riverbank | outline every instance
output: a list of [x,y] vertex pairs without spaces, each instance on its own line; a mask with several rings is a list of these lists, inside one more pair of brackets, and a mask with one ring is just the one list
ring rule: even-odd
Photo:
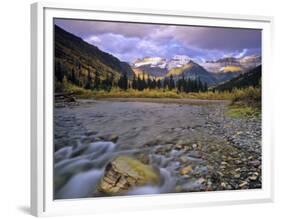
[[124,90],[117,88],[112,88],[109,90],[94,90],[86,89],[74,85],[69,83],[65,83],[63,88],[64,92],[74,93],[78,98],[86,99],[84,98],[163,98],[186,99],[195,99],[218,100],[229,100],[238,99],[241,97],[246,97],[247,95],[255,93],[258,94],[260,93],[258,88],[251,87],[240,89],[234,89],[230,91],[215,91],[211,90],[203,92],[180,92],[175,89],[152,89],[136,90],[131,88]]
[[168,98],[135,98],[129,97],[125,98],[115,97],[117,98],[105,97],[101,98],[82,99],[78,99],[78,102],[83,103],[93,103],[97,101],[101,101],[120,102],[142,102],[153,103],[172,104],[189,104],[193,105],[210,104],[226,104],[226,105],[231,103],[231,101],[227,100],[216,100],[200,99],[180,98],[182,99]]

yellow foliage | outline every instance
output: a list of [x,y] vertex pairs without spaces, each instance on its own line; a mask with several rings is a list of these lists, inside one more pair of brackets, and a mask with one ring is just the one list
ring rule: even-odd
[[241,67],[237,66],[227,66],[223,68],[223,72],[240,72],[242,70]]

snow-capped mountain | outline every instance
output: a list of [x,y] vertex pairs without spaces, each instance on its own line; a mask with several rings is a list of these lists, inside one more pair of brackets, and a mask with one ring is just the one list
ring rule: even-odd
[[168,61],[167,66],[168,70],[173,69],[171,68],[181,67],[186,64],[190,62],[189,61],[192,59],[188,56],[184,55],[175,55],[172,59]]
[[166,68],[167,64],[167,60],[163,58],[159,57],[145,57],[142,59],[138,59],[134,62],[133,63],[133,67],[137,68],[143,66],[147,66],[147,65],[153,68],[154,67],[158,67],[163,69]]
[[132,64],[133,67],[137,68],[143,66],[147,66],[152,67],[150,68],[156,67],[160,68],[165,69],[165,68],[169,70],[176,67],[181,67],[189,62],[192,59],[188,56],[184,55],[175,55],[174,57],[170,59],[166,59],[159,57],[145,57],[142,59],[138,59],[134,62]]
[[222,81],[228,80],[252,69],[261,64],[261,56],[255,55],[247,56],[239,58],[233,57],[226,57],[215,60],[213,60],[202,62],[197,62],[188,56],[186,55],[174,55],[171,59],[167,59],[159,57],[146,57],[142,59],[138,59],[131,64],[133,71],[138,73],[141,72],[149,75],[153,77],[158,77],[162,78],[171,75],[175,76],[177,78],[181,75],[192,78],[196,77],[200,77],[202,81],[212,84],[218,83]]
[[179,68],[187,64],[188,64],[191,59],[189,56],[183,55],[175,55],[170,59],[166,59],[159,57],[145,57],[142,59],[138,59],[132,63],[132,68],[135,69],[141,70],[147,72],[151,74],[151,76],[159,77],[164,76],[168,73],[169,70],[175,68]]

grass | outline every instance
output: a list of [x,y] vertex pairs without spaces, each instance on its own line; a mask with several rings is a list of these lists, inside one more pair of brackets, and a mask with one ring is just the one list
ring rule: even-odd
[[225,91],[221,92],[217,91],[213,92],[213,91],[194,93],[180,93],[175,90],[170,90],[156,89],[152,90],[146,89],[141,91],[130,89],[126,91],[122,90],[118,88],[113,88],[109,91],[99,90],[88,90],[77,86],[67,82],[63,82],[63,87],[64,91],[74,93],[77,97],[82,98],[97,98],[95,99],[104,98],[156,98],[191,99],[214,100],[230,100],[231,103],[226,114],[232,117],[247,117],[260,116],[261,112],[261,89],[259,88],[250,87],[242,89],[235,89],[231,91]]
[[260,116],[261,112],[258,109],[251,107],[243,105],[230,105],[227,110],[226,115],[231,116],[229,117],[240,118],[256,117]]
[[154,90],[147,89],[140,91],[132,89],[129,89],[125,91],[118,88],[113,88],[109,91],[101,90],[87,90],[85,89],[66,82],[63,86],[64,86],[64,91],[73,93],[77,96],[81,98],[175,98],[179,99],[181,98],[194,99],[217,100],[235,100],[240,98],[244,96],[247,91],[243,90],[224,91],[222,92],[217,91],[213,92],[213,91],[194,93],[192,92],[188,93],[178,92],[174,89],[175,90],[152,89]]
[[228,115],[232,117],[259,117],[261,114],[261,88],[247,87],[249,88],[241,89],[238,91],[240,92],[233,96],[231,104],[228,109],[227,114]]

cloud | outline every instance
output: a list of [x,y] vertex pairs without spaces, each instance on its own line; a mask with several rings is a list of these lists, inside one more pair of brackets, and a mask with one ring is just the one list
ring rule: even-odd
[[226,28],[214,27],[179,26],[171,25],[164,25],[117,22],[93,21],[63,19],[56,19],[54,23],[67,31],[79,36],[86,41],[100,48],[100,49],[110,53],[125,61],[129,61],[146,56],[156,56],[171,57],[176,54],[185,54],[190,56],[199,60],[215,59],[229,55],[237,57],[242,57],[247,54],[255,52],[260,53],[261,49],[261,31],[253,29]]
[[144,37],[150,34],[152,29],[158,28],[156,27],[160,25],[146,25],[135,23],[114,22],[100,21],[79,20],[67,19],[55,19],[55,24],[74,34],[77,33],[84,38],[84,37],[88,37],[94,34],[98,34],[97,35],[109,33],[109,32],[122,35],[126,37]]
[[243,49],[242,52],[241,52],[234,56],[237,58],[241,58],[247,53],[248,49]]

